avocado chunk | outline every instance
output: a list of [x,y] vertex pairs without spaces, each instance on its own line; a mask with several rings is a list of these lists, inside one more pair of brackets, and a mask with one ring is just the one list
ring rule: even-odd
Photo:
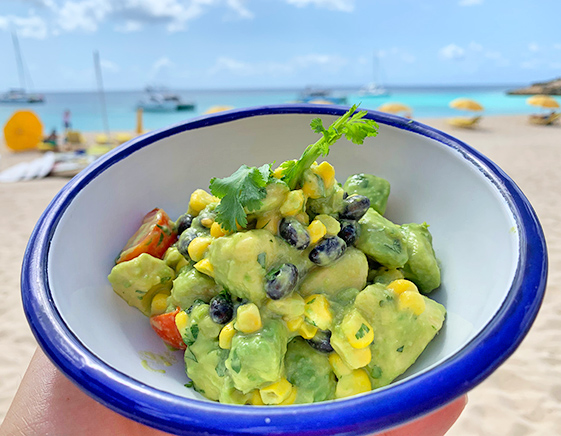
[[359,236],[354,245],[380,264],[389,268],[400,268],[404,266],[408,259],[407,247],[402,233],[399,226],[390,221],[385,218],[371,207],[359,221]]
[[432,236],[429,231],[427,223],[419,224],[412,223],[402,225],[401,230],[406,240],[407,250],[409,254],[409,258],[403,269],[404,277],[414,282],[422,293],[428,293],[440,286],[441,275],[439,267],[432,244]]
[[184,330],[179,332],[187,346],[184,357],[187,375],[191,378],[197,391],[214,400],[219,400],[221,393],[226,382],[226,372],[225,361],[229,352],[220,348],[218,342],[218,336],[222,326],[213,322],[209,316],[209,304],[200,304],[193,308]]
[[281,321],[271,319],[266,321],[264,325],[259,331],[250,334],[236,333],[232,340],[231,349],[225,364],[232,379],[235,388],[245,394],[252,390],[277,381],[283,376],[284,366],[284,357],[287,345],[287,329]]
[[374,333],[374,342],[370,345],[372,358],[366,369],[371,378],[373,389],[387,385],[411,366],[442,327],[446,311],[442,305],[428,297],[422,296],[425,302],[425,310],[419,315],[415,315],[411,310],[399,310],[396,294],[381,284],[375,284],[369,286],[357,295],[354,306],[372,326]]
[[309,198],[307,202],[307,211],[311,216],[322,214],[335,215],[342,211],[344,206],[343,200],[345,191],[339,185],[335,184],[327,196],[318,198],[317,199]]
[[370,201],[370,207],[377,211],[382,216],[385,212],[390,191],[390,183],[384,179],[373,175],[360,173],[350,176],[346,181],[343,187],[345,191],[350,195],[357,194],[368,197]]
[[252,230],[244,232],[240,232],[218,238],[210,245],[208,258],[214,269],[215,281],[229,290],[232,295],[243,299],[247,299],[259,305],[263,303],[267,297],[265,287],[266,275],[272,268],[277,267],[285,263],[291,263],[298,269],[299,275],[303,276],[314,264],[306,256],[302,256],[301,252],[281,239],[276,237],[266,230]]
[[284,361],[288,380],[297,387],[297,394],[296,403],[308,403],[322,401],[333,398],[335,390],[336,384],[335,376],[328,360],[327,355],[315,350],[307,343],[301,337],[297,337],[288,344],[287,351]]
[[187,309],[198,299],[208,302],[223,289],[210,277],[202,273],[190,266],[184,266],[181,270],[177,277],[173,281],[173,286],[171,290],[171,300],[175,306],[179,306],[183,310]]
[[162,260],[145,253],[143,253],[138,256],[128,261],[122,262],[114,266],[109,274],[108,279],[112,286],[114,291],[130,305],[137,308],[146,316],[150,316],[150,308],[153,297],[159,292],[169,293],[176,273]]
[[204,395],[209,399],[217,401],[221,398],[221,394],[228,381],[226,374],[224,363],[228,355],[228,350],[221,349],[218,344],[218,340],[206,338],[207,339],[198,340],[187,349],[190,351],[185,353],[185,362],[187,375],[193,382],[193,386],[196,391]]
[[309,272],[300,284],[299,293],[304,297],[317,293],[323,293],[329,296],[335,295],[339,291],[349,288],[363,289],[366,285],[366,281],[368,272],[368,262],[366,256],[359,250],[350,246],[343,255],[335,262],[326,267],[317,267]]

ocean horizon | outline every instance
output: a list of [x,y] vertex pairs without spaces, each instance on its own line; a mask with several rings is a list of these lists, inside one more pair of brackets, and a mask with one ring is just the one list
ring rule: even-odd
[[[334,87],[326,88],[334,95],[347,97],[347,105],[360,104],[360,108],[375,110],[382,104],[388,102],[400,102],[412,107],[414,118],[440,118],[457,115],[462,112],[448,107],[450,101],[460,96],[475,99],[485,107],[484,115],[496,115],[529,114],[536,110],[526,104],[526,97],[507,95],[508,90],[516,88],[516,85],[480,85],[476,86],[454,85],[440,86],[428,85],[426,86],[390,86],[386,87],[389,94],[381,96],[361,96],[359,87]],[[90,91],[44,92],[45,102],[32,104],[0,104],[0,118],[4,124],[16,110],[25,109],[34,111],[42,121],[45,133],[55,129],[58,133],[63,130],[63,114],[66,109],[71,112],[72,128],[81,131],[105,131],[102,107],[106,108],[109,132],[133,131],[136,126],[136,108],[139,101],[146,95],[143,90],[133,91],[107,91],[103,93],[104,107],[100,92]],[[146,131],[160,128],[199,116],[213,106],[227,106],[238,108],[296,102],[299,98],[303,88],[245,89],[172,90],[185,102],[193,103],[195,108],[189,111],[151,113],[143,112],[143,126]]]

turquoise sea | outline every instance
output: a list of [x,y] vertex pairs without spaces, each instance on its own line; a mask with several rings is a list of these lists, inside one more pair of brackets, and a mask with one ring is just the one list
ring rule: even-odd
[[[460,97],[472,98],[480,102],[485,108],[485,114],[527,114],[532,112],[532,108],[525,103],[526,96],[508,96],[505,91],[513,87],[488,86],[484,87],[388,87],[389,95],[377,97],[359,96],[359,89],[333,89],[334,95],[347,95],[348,104],[361,103],[361,108],[375,109],[383,103],[397,101],[412,106],[414,118],[425,117],[444,117],[461,114],[456,110],[449,108],[448,103],[455,98]],[[291,90],[206,90],[176,91],[184,100],[196,103],[196,110],[167,113],[144,113],[143,121],[145,130],[156,129],[200,115],[212,106],[225,105],[238,108],[263,105],[288,103],[297,100],[301,89]],[[0,104],[0,121],[4,124],[15,110],[26,108],[34,111],[42,120],[45,132],[56,129],[59,133],[62,129],[62,114],[67,109],[71,111],[72,128],[83,131],[104,131],[100,94],[95,92],[44,93],[45,103],[25,105]],[[127,91],[119,92],[113,91],[104,93],[110,132],[135,130],[136,122],[136,104],[144,95],[143,91]]]

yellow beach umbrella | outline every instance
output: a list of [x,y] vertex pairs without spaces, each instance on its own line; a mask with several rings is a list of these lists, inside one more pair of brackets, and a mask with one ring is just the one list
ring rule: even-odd
[[204,112],[204,114],[209,114],[221,112],[233,109],[235,107],[224,105],[219,105],[217,106],[213,106]]
[[20,111],[16,111],[4,126],[4,134],[6,146],[14,151],[20,151],[32,149],[35,149],[42,140],[43,136],[43,126],[39,118],[31,111],[24,110]]
[[536,106],[544,108],[548,108],[552,109],[560,107],[559,103],[553,98],[547,95],[543,95],[535,95],[528,98],[526,102],[530,105]]
[[450,107],[453,108],[463,110],[467,110],[476,112],[480,112],[484,110],[484,108],[481,104],[474,100],[466,98],[457,98],[450,102]]
[[403,112],[410,114],[412,113],[412,109],[408,106],[402,103],[396,102],[389,102],[381,105],[378,109],[379,111],[388,113],[397,114]]

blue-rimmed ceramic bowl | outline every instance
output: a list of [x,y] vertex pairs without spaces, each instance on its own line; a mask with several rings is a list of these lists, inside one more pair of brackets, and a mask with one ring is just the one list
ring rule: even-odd
[[373,173],[389,180],[392,187],[387,216],[397,222],[429,222],[436,252],[442,264],[442,287],[431,295],[448,309],[445,327],[409,371],[389,387],[351,398],[309,405],[278,407],[231,406],[209,402],[186,386],[181,354],[168,351],[150,328],[147,318],[120,299],[112,290],[106,278],[120,249],[138,226],[143,215],[156,206],[165,209],[173,220],[185,211],[193,189],[208,187],[210,178],[228,176],[242,164],[255,165],[299,157],[304,147],[318,138],[309,128],[310,120],[319,115],[327,125],[347,110],[343,107],[306,105],[278,105],[236,110],[195,119],[141,136],[110,152],[77,176],[58,194],[41,217],[30,240],[23,265],[22,288],[25,311],[34,334],[48,357],[76,384],[94,398],[123,415],[163,430],[179,434],[296,434],[300,435],[363,434],[389,429],[433,411],[465,393],[486,378],[515,350],[533,323],[543,297],[547,272],[547,256],[543,232],[531,205],[511,179],[491,161],[467,145],[443,133],[416,122],[372,111],[367,116],[380,124],[380,134],[359,146],[343,141],[334,146],[328,160],[335,166],[340,181],[357,172]]

